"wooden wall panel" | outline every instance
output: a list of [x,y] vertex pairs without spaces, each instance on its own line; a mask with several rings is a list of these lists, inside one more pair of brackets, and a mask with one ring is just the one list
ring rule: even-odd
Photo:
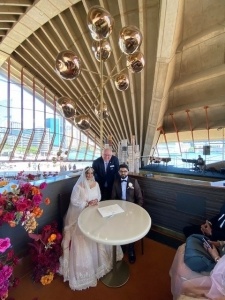
[[[153,226],[165,228],[172,231],[181,237],[184,237],[182,231],[183,227],[192,224],[200,224],[214,216],[218,213],[221,207],[225,202],[225,197],[224,188],[212,187],[209,185],[194,184],[194,181],[191,181],[187,184],[180,181],[176,182],[173,180],[166,179],[165,181],[152,177],[149,178],[141,176],[133,175],[131,176],[137,178],[141,187],[144,191],[145,201],[144,207],[149,213],[152,219]],[[193,202],[199,202],[196,207],[204,205],[205,207],[200,208],[205,212],[201,215],[197,214]],[[182,206],[184,202],[180,195],[183,194],[185,198],[189,199],[182,211],[180,208],[179,201],[182,201]]]

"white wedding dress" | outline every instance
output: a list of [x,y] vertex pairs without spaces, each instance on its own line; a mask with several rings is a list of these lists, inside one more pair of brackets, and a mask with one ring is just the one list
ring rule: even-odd
[[[64,276],[64,281],[69,281],[69,285],[72,290],[80,290],[96,286],[98,279],[108,273],[112,268],[112,246],[108,245],[99,244],[85,237],[80,230],[77,223],[78,217],[81,212],[85,207],[88,200],[98,199],[99,202],[101,197],[98,183],[96,182],[95,186],[91,188],[86,184],[75,185],[71,195],[71,200],[65,220],[63,242],[62,240],[63,254],[60,260],[60,264],[59,273]],[[123,253],[121,247],[117,246],[117,260],[121,260],[123,257]]]

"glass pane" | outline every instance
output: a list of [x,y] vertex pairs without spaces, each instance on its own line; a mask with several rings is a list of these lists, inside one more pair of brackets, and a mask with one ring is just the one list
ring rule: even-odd
[[79,160],[84,160],[85,158],[86,151],[87,147],[87,143],[81,141],[79,151],[77,158]]
[[93,141],[89,139],[88,142],[88,147],[86,155],[86,160],[93,160],[95,148],[94,142]]
[[100,148],[98,145],[95,150],[95,151],[93,159],[96,159],[101,156],[101,153]]
[[80,133],[78,129],[74,126],[72,127],[73,133],[73,138],[71,146],[71,149],[69,155],[69,159],[72,160],[76,160],[77,158],[78,151],[79,147],[80,139]]
[[38,157],[39,160],[46,160],[46,159],[48,152],[50,140],[50,133],[48,128],[45,133],[44,131],[43,133],[43,137],[42,135],[43,140],[41,145],[40,147],[40,151]]

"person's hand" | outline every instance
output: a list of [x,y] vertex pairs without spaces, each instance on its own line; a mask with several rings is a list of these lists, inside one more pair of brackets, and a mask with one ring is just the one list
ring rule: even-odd
[[203,234],[204,235],[211,236],[212,234],[212,229],[210,224],[206,219],[206,222],[205,223],[201,225],[201,230]]
[[203,243],[204,248],[207,250],[213,259],[214,260],[219,257],[220,259],[220,256],[216,247],[215,248],[215,244],[214,246],[211,241],[207,241],[212,245],[212,248],[208,247],[207,247],[206,243]]
[[98,204],[98,200],[96,199],[89,201],[88,204],[90,206],[94,206]]
[[220,246],[220,242],[218,241],[209,241],[211,240],[207,241],[212,245],[213,245],[217,248],[221,247]]

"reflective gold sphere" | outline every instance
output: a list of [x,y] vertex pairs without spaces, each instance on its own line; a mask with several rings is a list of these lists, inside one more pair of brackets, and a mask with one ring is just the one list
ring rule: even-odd
[[104,40],[100,41],[93,41],[92,48],[93,51],[96,59],[100,62],[101,60],[105,61],[110,57],[111,53],[111,47],[109,43],[105,38]]
[[88,115],[82,114],[80,115],[75,117],[74,122],[75,124],[79,129],[84,131],[90,128],[91,126],[90,119]]
[[[109,113],[108,108],[106,104],[107,103],[103,103],[103,109],[102,118],[105,119],[109,117]],[[101,120],[101,104],[98,104],[96,108],[95,106],[95,113]]]
[[128,56],[127,59],[127,63],[126,63],[129,70],[130,70],[134,73],[138,73],[141,72],[144,67],[145,63],[145,60],[143,54],[140,52],[136,52],[133,54]]
[[122,73],[118,75],[117,75],[114,82],[116,87],[119,91],[124,91],[128,89],[129,85],[129,80],[127,75],[123,73]]
[[75,53],[69,50],[66,50],[62,51],[57,55],[56,60],[55,66],[56,72],[62,79],[71,80],[72,80],[78,77],[81,71],[81,64],[80,60],[76,55]]
[[76,114],[76,103],[73,99],[63,96],[58,99],[56,103],[57,103],[57,106],[62,116],[68,119],[73,118]]
[[100,6],[96,5],[91,8],[90,9],[87,16],[87,23],[88,27],[92,34],[92,38],[96,40],[101,40],[109,37],[112,32],[114,24],[114,20],[108,11],[103,8]]
[[127,55],[132,54],[137,51],[137,50],[140,46],[142,42],[142,35],[140,31],[137,27],[133,26],[126,26],[122,28],[119,34],[119,46],[122,52]]

